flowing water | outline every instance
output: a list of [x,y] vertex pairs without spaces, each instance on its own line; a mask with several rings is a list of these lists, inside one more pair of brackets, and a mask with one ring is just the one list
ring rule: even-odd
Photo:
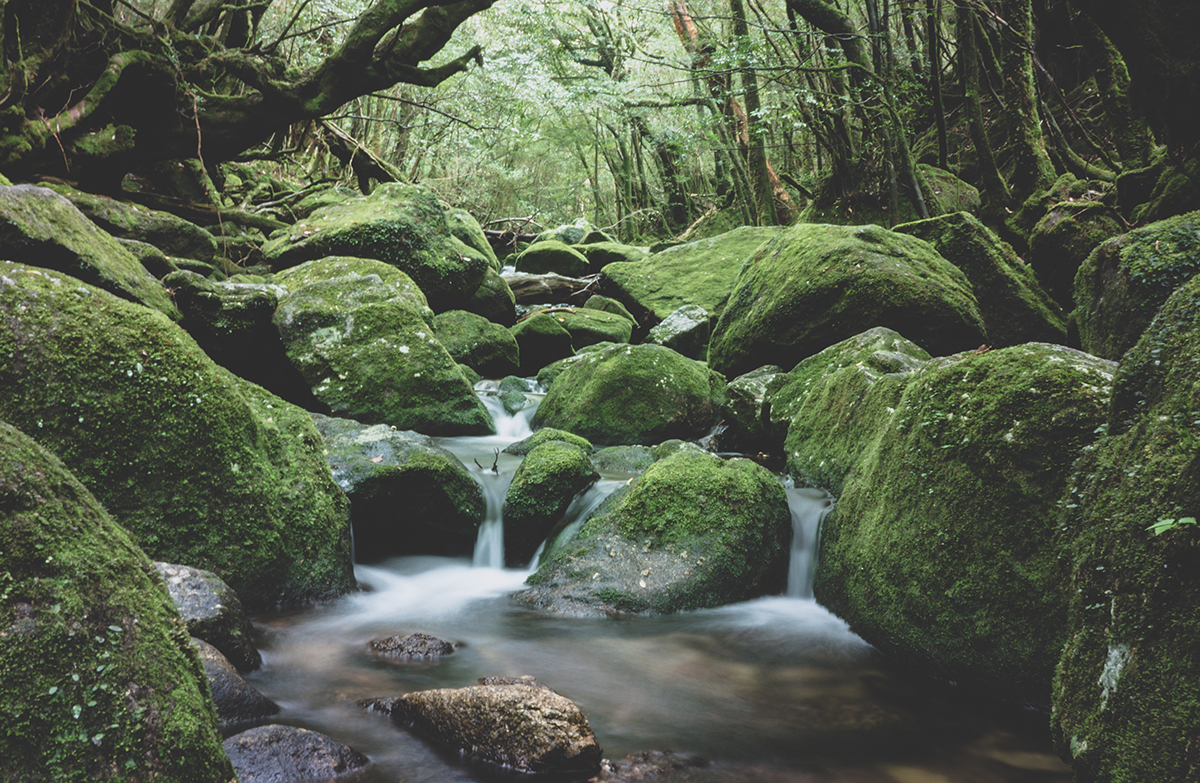
[[[709,764],[660,777],[656,781],[896,783],[1067,783],[1071,775],[1050,751],[1045,716],[989,709],[945,686],[903,676],[811,598],[812,566],[820,520],[831,506],[827,496],[815,490],[787,487],[795,529],[788,594],[710,610],[621,620],[568,618],[530,611],[508,599],[531,572],[503,568],[500,503],[519,459],[496,452],[528,434],[529,409],[512,418],[493,408],[503,435],[443,440],[482,480],[490,509],[472,560],[425,557],[399,558],[355,569],[363,592],[311,610],[257,617],[265,666],[248,680],[283,707],[277,721],[322,731],[366,754],[373,762],[356,780],[366,783],[488,781],[497,774],[463,764],[380,716],[357,707],[357,700],[440,687],[463,687],[486,675],[532,675],[577,703],[588,718],[608,759],[656,749],[704,758]],[[372,658],[366,647],[372,638],[424,632],[459,645],[456,652],[440,660],[395,664]],[[563,524],[579,519],[627,477],[610,476],[576,500]]]

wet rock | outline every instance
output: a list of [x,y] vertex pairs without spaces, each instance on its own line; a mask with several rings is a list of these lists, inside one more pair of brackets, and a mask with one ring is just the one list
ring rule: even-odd
[[693,438],[701,436],[714,424],[724,393],[725,380],[702,363],[688,359],[669,349],[654,345],[608,345],[578,357],[555,378],[532,421],[534,428],[549,426],[570,431],[600,445],[654,444],[670,438]]
[[209,683],[209,688],[216,708],[222,734],[226,737],[263,722],[280,711],[280,707],[244,680],[230,661],[215,647],[200,639],[193,637],[191,641],[198,653]]
[[437,659],[453,653],[456,647],[452,644],[424,633],[415,633],[407,635],[398,635],[370,641],[368,647],[374,655],[387,660]]
[[470,553],[486,510],[482,489],[459,459],[427,436],[382,425],[366,426],[350,420],[313,415],[313,419],[325,442],[326,457],[335,482],[349,496],[358,558],[368,563],[399,554],[429,554],[458,555]]
[[489,434],[494,428],[489,415],[427,322],[421,293],[404,273],[377,261],[340,257],[308,262],[275,276],[289,291],[274,315],[288,357],[308,383],[314,395],[337,414],[372,424],[381,423],[431,434],[448,435]]
[[0,423],[0,646],[0,700],[4,714],[0,778],[15,781],[128,781],[133,771],[147,779],[229,783],[234,772],[221,751],[217,718],[203,683],[204,675],[183,627],[149,559],[57,457],[10,425]]
[[561,441],[546,441],[530,450],[517,469],[505,496],[503,505],[505,562],[511,567],[522,567],[529,563],[538,548],[578,494],[596,481],[598,476],[585,449],[575,444]]
[[744,451],[769,451],[783,439],[773,437],[770,420],[771,408],[768,397],[786,383],[787,375],[778,365],[767,365],[733,379],[726,387],[725,401],[722,406],[723,419],[729,426],[731,431],[729,437]]
[[1200,212],[1192,212],[1148,225],[1104,242],[1094,250],[1080,268],[1075,279],[1075,296],[1077,307],[1073,314],[1084,350],[1107,359],[1118,360],[1135,345],[1159,308],[1176,289],[1200,271]]
[[746,459],[723,460],[693,447],[683,449],[651,465],[646,472],[612,494],[595,509],[572,540],[557,544],[515,599],[530,606],[566,614],[596,615],[629,613],[660,614],[732,603],[781,590],[786,579],[788,543],[791,535],[790,514],[784,489],[770,472]]
[[244,613],[238,597],[223,580],[211,572],[185,566],[157,562],[155,566],[165,582],[171,598],[193,637],[198,637],[220,651],[239,671],[248,672],[261,667],[262,659],[253,641],[251,625]]
[[306,781],[326,781],[347,775],[368,765],[370,761],[359,752],[323,734],[300,728],[275,724],[250,729],[225,740],[224,749],[235,769],[241,783],[302,783]]
[[517,677],[503,676],[487,676],[478,678],[477,683],[481,685],[521,685],[548,690],[553,690],[547,685],[529,675],[515,676]]
[[519,456],[525,456],[538,446],[546,442],[557,441],[573,444],[590,453],[593,449],[592,444],[586,439],[567,431],[545,426],[528,437],[510,444],[504,449],[504,453]]
[[486,270],[491,267],[490,260],[452,235],[445,213],[434,193],[424,186],[385,182],[369,196],[359,196],[323,208],[286,229],[285,233],[266,243],[263,248],[264,258],[276,268],[284,268],[330,256],[344,255],[377,260],[399,268],[416,282],[435,311],[462,309],[484,280]]
[[353,588],[348,505],[321,454],[321,441],[307,413],[216,365],[181,328],[160,314],[65,276],[32,267],[0,262],[0,345],[0,372],[6,392],[0,396],[0,417],[36,433],[40,442],[55,450],[106,507],[119,510],[120,520],[153,559],[211,570],[227,582],[249,610],[337,596]]
[[708,357],[711,368],[732,377],[769,363],[791,368],[807,357],[877,325],[893,329],[935,355],[972,349],[986,342],[984,324],[967,276],[922,240],[873,226],[798,225],[787,229],[757,250],[747,263],[712,335]]
[[616,761],[606,759],[602,761],[599,774],[590,779],[589,783],[632,783],[675,773],[684,773],[708,767],[710,763],[699,756],[659,751],[647,751],[642,753],[632,754]]
[[652,328],[645,339],[646,343],[662,345],[690,358],[704,360],[709,338],[710,315],[702,308],[696,305],[685,305],[669,315],[660,323]]
[[479,685],[458,689],[441,689],[407,694],[394,701],[391,713],[393,720],[403,723],[436,742],[481,761],[525,773],[561,773],[594,771],[598,768],[601,752],[595,736],[585,716],[571,700],[545,688],[520,684]]
[[143,304],[172,318],[176,317],[176,309],[164,288],[117,240],[90,221],[67,199],[50,190],[29,184],[0,188],[0,246],[5,248],[4,260],[27,264],[68,275],[129,301]]

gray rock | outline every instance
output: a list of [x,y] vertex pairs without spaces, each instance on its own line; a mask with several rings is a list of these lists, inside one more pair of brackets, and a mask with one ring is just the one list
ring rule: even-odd
[[387,660],[437,659],[453,653],[456,647],[452,644],[424,633],[415,633],[407,635],[398,635],[370,641],[367,646],[374,655]]
[[308,781],[325,781],[344,776],[368,765],[369,760],[359,752],[323,734],[296,727],[272,724],[253,728],[225,740],[224,748],[237,773],[240,783],[300,783]]
[[651,329],[645,340],[646,343],[662,345],[692,359],[704,359],[710,332],[710,314],[698,305],[685,305],[670,314],[660,323]]
[[187,566],[156,562],[155,566],[165,582],[173,602],[187,625],[189,633],[215,647],[240,671],[251,671],[261,667],[261,657],[252,639],[252,629],[236,594],[214,573]]
[[191,641],[196,648],[205,671],[214,703],[216,707],[222,733],[226,737],[255,725],[261,724],[280,711],[280,707],[244,680],[229,660],[215,647],[200,639],[193,637]]

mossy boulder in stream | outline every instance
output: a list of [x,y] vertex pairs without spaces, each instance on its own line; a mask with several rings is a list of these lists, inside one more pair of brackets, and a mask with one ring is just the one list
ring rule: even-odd
[[314,396],[338,414],[367,423],[380,423],[437,435],[475,435],[493,432],[493,421],[446,349],[438,341],[419,304],[419,294],[404,273],[379,262],[362,259],[331,258],[308,262],[275,276],[289,291],[274,315],[289,359],[308,383]]
[[356,197],[327,207],[288,228],[285,234],[269,241],[263,247],[264,258],[276,268],[287,268],[304,262],[337,255],[374,259],[398,267],[412,278],[424,293],[434,310],[462,309],[481,284],[491,263],[484,255],[452,235],[445,213],[435,194],[424,186],[387,183],[381,185],[369,196]]
[[1054,669],[1064,642],[1067,598],[1061,548],[1056,542],[1061,509],[1059,503],[1077,457],[1094,441],[1108,404],[1112,364],[1062,346],[1032,343],[998,350],[934,359],[908,372],[908,383],[894,405],[879,399],[869,419],[877,428],[846,478],[833,512],[823,522],[814,594],[822,604],[847,621],[852,630],[881,651],[915,669],[1009,701],[1047,708]]
[[434,331],[439,341],[456,362],[470,367],[484,377],[499,378],[515,373],[519,368],[519,346],[510,330],[479,315],[461,309],[439,313],[433,320]]
[[[1071,762],[1079,783],[1200,780],[1196,757],[1196,728],[1200,723],[1200,524],[1200,403],[1200,278],[1193,277],[1170,297],[1116,372],[1107,434],[1081,458],[1063,496],[1064,520],[1062,535],[1069,579],[1063,587],[1069,604],[1064,646],[1055,681],[1052,726],[1060,754]],[[1161,522],[1159,535],[1148,528]]]
[[591,308],[563,308],[550,313],[570,334],[573,348],[577,351],[583,348],[605,342],[626,343],[631,340],[634,324],[622,314]]
[[558,440],[547,440],[531,449],[516,470],[504,499],[503,511],[505,561],[511,567],[525,567],[577,494],[600,478],[592,465],[587,451],[574,443]]
[[4,248],[3,259],[61,272],[100,288],[127,300],[143,304],[174,318],[176,309],[165,289],[117,240],[96,226],[65,198],[50,190],[29,185],[0,187],[0,247]]
[[575,433],[598,445],[650,444],[673,438],[696,438],[704,435],[715,422],[724,393],[725,380],[702,363],[688,359],[667,348],[654,345],[608,345],[571,359],[556,378],[531,421],[533,427],[549,426]]
[[531,274],[555,273],[570,277],[579,277],[589,273],[590,267],[588,259],[579,251],[560,241],[554,240],[546,240],[534,244],[517,255],[513,262],[516,271]]
[[895,226],[894,231],[917,237],[930,243],[939,254],[964,272],[976,297],[989,344],[994,348],[1036,341],[1063,343],[1066,338],[1066,319],[1061,307],[1044,291],[1032,269],[1019,258],[1011,247],[970,213],[958,212],[952,214]]
[[575,538],[558,545],[527,583],[530,587],[515,595],[519,602],[566,614],[660,614],[722,605],[780,591],[785,583],[791,524],[786,494],[780,482],[766,469],[744,458],[726,461],[697,449],[683,449],[651,465],[645,473],[606,499],[586,521]]
[[460,208],[449,208],[445,213],[448,226],[451,234],[486,258],[492,270],[498,272],[501,267],[500,263],[480,224],[469,212]]
[[382,425],[366,426],[353,421],[315,415],[314,420],[325,441],[325,452],[335,481],[350,497],[357,559],[373,563],[391,556],[409,554],[461,555],[470,553],[486,510],[481,487],[458,458],[423,435]]
[[248,609],[332,597],[353,588],[347,503],[321,457],[321,443],[308,414],[214,364],[183,330],[160,314],[60,274],[0,261],[0,401],[0,417],[31,433],[61,458],[154,559],[213,570],[235,590]]
[[160,780],[229,783],[237,779],[222,749],[216,716],[200,666],[183,623],[148,558],[61,461],[13,427],[0,422],[0,629],[0,778],[9,781],[46,781],[85,783],[96,781]]
[[766,241],[777,235],[782,229],[771,227],[741,227],[714,237],[668,248],[641,260],[611,263],[603,268],[598,286],[599,292],[620,302],[641,322],[649,314],[652,324],[662,320],[684,305],[700,305],[710,316],[710,328],[714,326],[736,284],[742,265]]
[[746,265],[711,338],[708,357],[712,369],[732,377],[768,363],[790,369],[806,357],[874,326],[894,329],[936,356],[974,348],[986,341],[983,322],[967,277],[924,241],[875,226],[801,225],[787,229],[755,252]]
[[1101,357],[1117,360],[1136,343],[1158,309],[1174,290],[1200,271],[1200,212],[1193,212],[1157,222],[1109,240],[1095,249],[1079,269],[1075,279],[1075,295],[1077,307],[1073,315],[1078,326],[1083,349]]

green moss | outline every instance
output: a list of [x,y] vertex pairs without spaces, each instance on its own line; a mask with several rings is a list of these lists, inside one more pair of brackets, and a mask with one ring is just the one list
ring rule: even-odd
[[590,272],[598,272],[605,266],[611,263],[624,262],[640,262],[646,259],[648,252],[643,248],[612,242],[597,242],[599,243],[578,245],[573,248],[587,257]]
[[1065,565],[1069,606],[1066,641],[1055,679],[1053,728],[1060,753],[1071,760],[1078,781],[1126,783],[1150,780],[1195,781],[1200,777],[1195,761],[1193,727],[1200,723],[1200,656],[1196,644],[1200,614],[1200,533],[1192,526],[1181,526],[1157,536],[1146,529],[1160,519],[1200,515],[1200,429],[1196,396],[1200,375],[1200,280],[1192,278],[1172,295],[1121,364],[1114,381],[1113,400],[1106,435],[1083,455],[1063,496],[1065,511],[1061,539],[1068,556]]
[[582,277],[590,272],[589,260],[577,250],[558,240],[545,240],[534,244],[517,255],[513,263],[518,272],[533,274],[555,273],[570,277]]
[[1037,343],[994,351],[932,360],[912,372],[899,399],[847,476],[833,514],[824,522],[815,590],[818,600],[850,623],[855,632],[890,656],[926,672],[1004,699],[1046,707],[1054,664],[1064,641],[1065,597],[1059,551],[1052,545],[1059,522],[1059,501],[1078,454],[1094,440],[1108,402],[1111,365],[1070,349]]
[[578,308],[568,311],[553,312],[549,314],[562,325],[571,336],[571,343],[575,350],[605,342],[620,343],[628,343],[631,339],[634,325],[632,321],[618,313],[589,308]]
[[503,502],[505,562],[514,567],[525,566],[566,510],[576,495],[597,480],[598,476],[588,457],[588,451],[575,444],[556,440],[546,440],[529,451],[514,475]]
[[7,780],[53,780],[68,783],[114,780],[170,780],[223,783],[236,779],[224,752],[206,682],[185,628],[152,564],[90,494],[55,457],[10,426],[0,423],[0,629],[0,667],[5,673],[0,689],[0,776]]
[[521,456],[527,455],[531,450],[544,443],[557,441],[572,444],[591,454],[593,450],[592,444],[586,439],[567,431],[550,427],[540,429],[525,439],[511,444],[504,449],[505,453]]
[[633,346],[611,345],[582,356],[568,365],[557,377],[534,416],[533,427],[549,426],[570,431],[600,445],[655,443],[674,437],[691,438],[702,436],[713,424],[723,397],[724,380],[705,366],[660,346],[649,345]]
[[479,287],[462,308],[482,316],[493,322],[510,328],[516,321],[515,297],[509,285],[499,273],[494,270],[489,269]]
[[1095,249],[1080,268],[1075,280],[1076,311],[1073,315],[1078,326],[1083,349],[1094,354],[1115,360],[1134,345],[1158,309],[1172,292],[1200,270],[1200,212],[1193,212],[1152,224],[1107,241]]
[[1095,201],[1079,201],[1054,204],[1031,232],[1030,240],[1029,263],[1047,292],[1061,305],[1069,310],[1074,307],[1074,282],[1077,271],[1095,247],[1124,230],[1114,211],[1104,203]]
[[0,399],[0,416],[35,435],[58,455],[136,537],[139,544],[155,559],[213,570],[235,589],[249,608],[328,597],[352,588],[346,501],[331,481],[320,452],[320,441],[306,413],[215,365],[181,329],[156,312],[123,301],[68,277],[0,261],[0,385],[7,391]]
[[521,364],[520,371],[521,376],[530,377],[539,374],[540,370],[553,362],[572,356],[574,352],[571,335],[562,323],[550,313],[537,312],[519,321],[511,330],[518,344]]
[[1066,338],[1066,321],[1061,307],[1045,293],[1031,269],[1015,253],[1011,247],[969,213],[958,212],[927,220],[895,226],[895,231],[915,236],[930,243],[938,253],[964,272],[977,300],[989,344],[993,347],[1003,347],[1034,341],[1063,343]]
[[871,226],[796,225],[761,247],[749,260],[714,331],[709,348],[709,363],[717,371],[733,377],[769,363],[791,368],[806,357],[872,327],[883,326],[896,330],[934,355],[974,348],[984,342],[984,329],[976,300],[965,275],[922,240]]
[[476,219],[466,210],[458,208],[446,209],[446,218],[449,230],[453,236],[482,255],[488,262],[490,268],[497,272],[501,269],[501,265],[482,228]]
[[503,377],[519,370],[519,346],[509,330],[478,315],[465,311],[456,310],[442,313],[435,317],[432,324],[438,340],[456,362],[467,365],[485,377]]

